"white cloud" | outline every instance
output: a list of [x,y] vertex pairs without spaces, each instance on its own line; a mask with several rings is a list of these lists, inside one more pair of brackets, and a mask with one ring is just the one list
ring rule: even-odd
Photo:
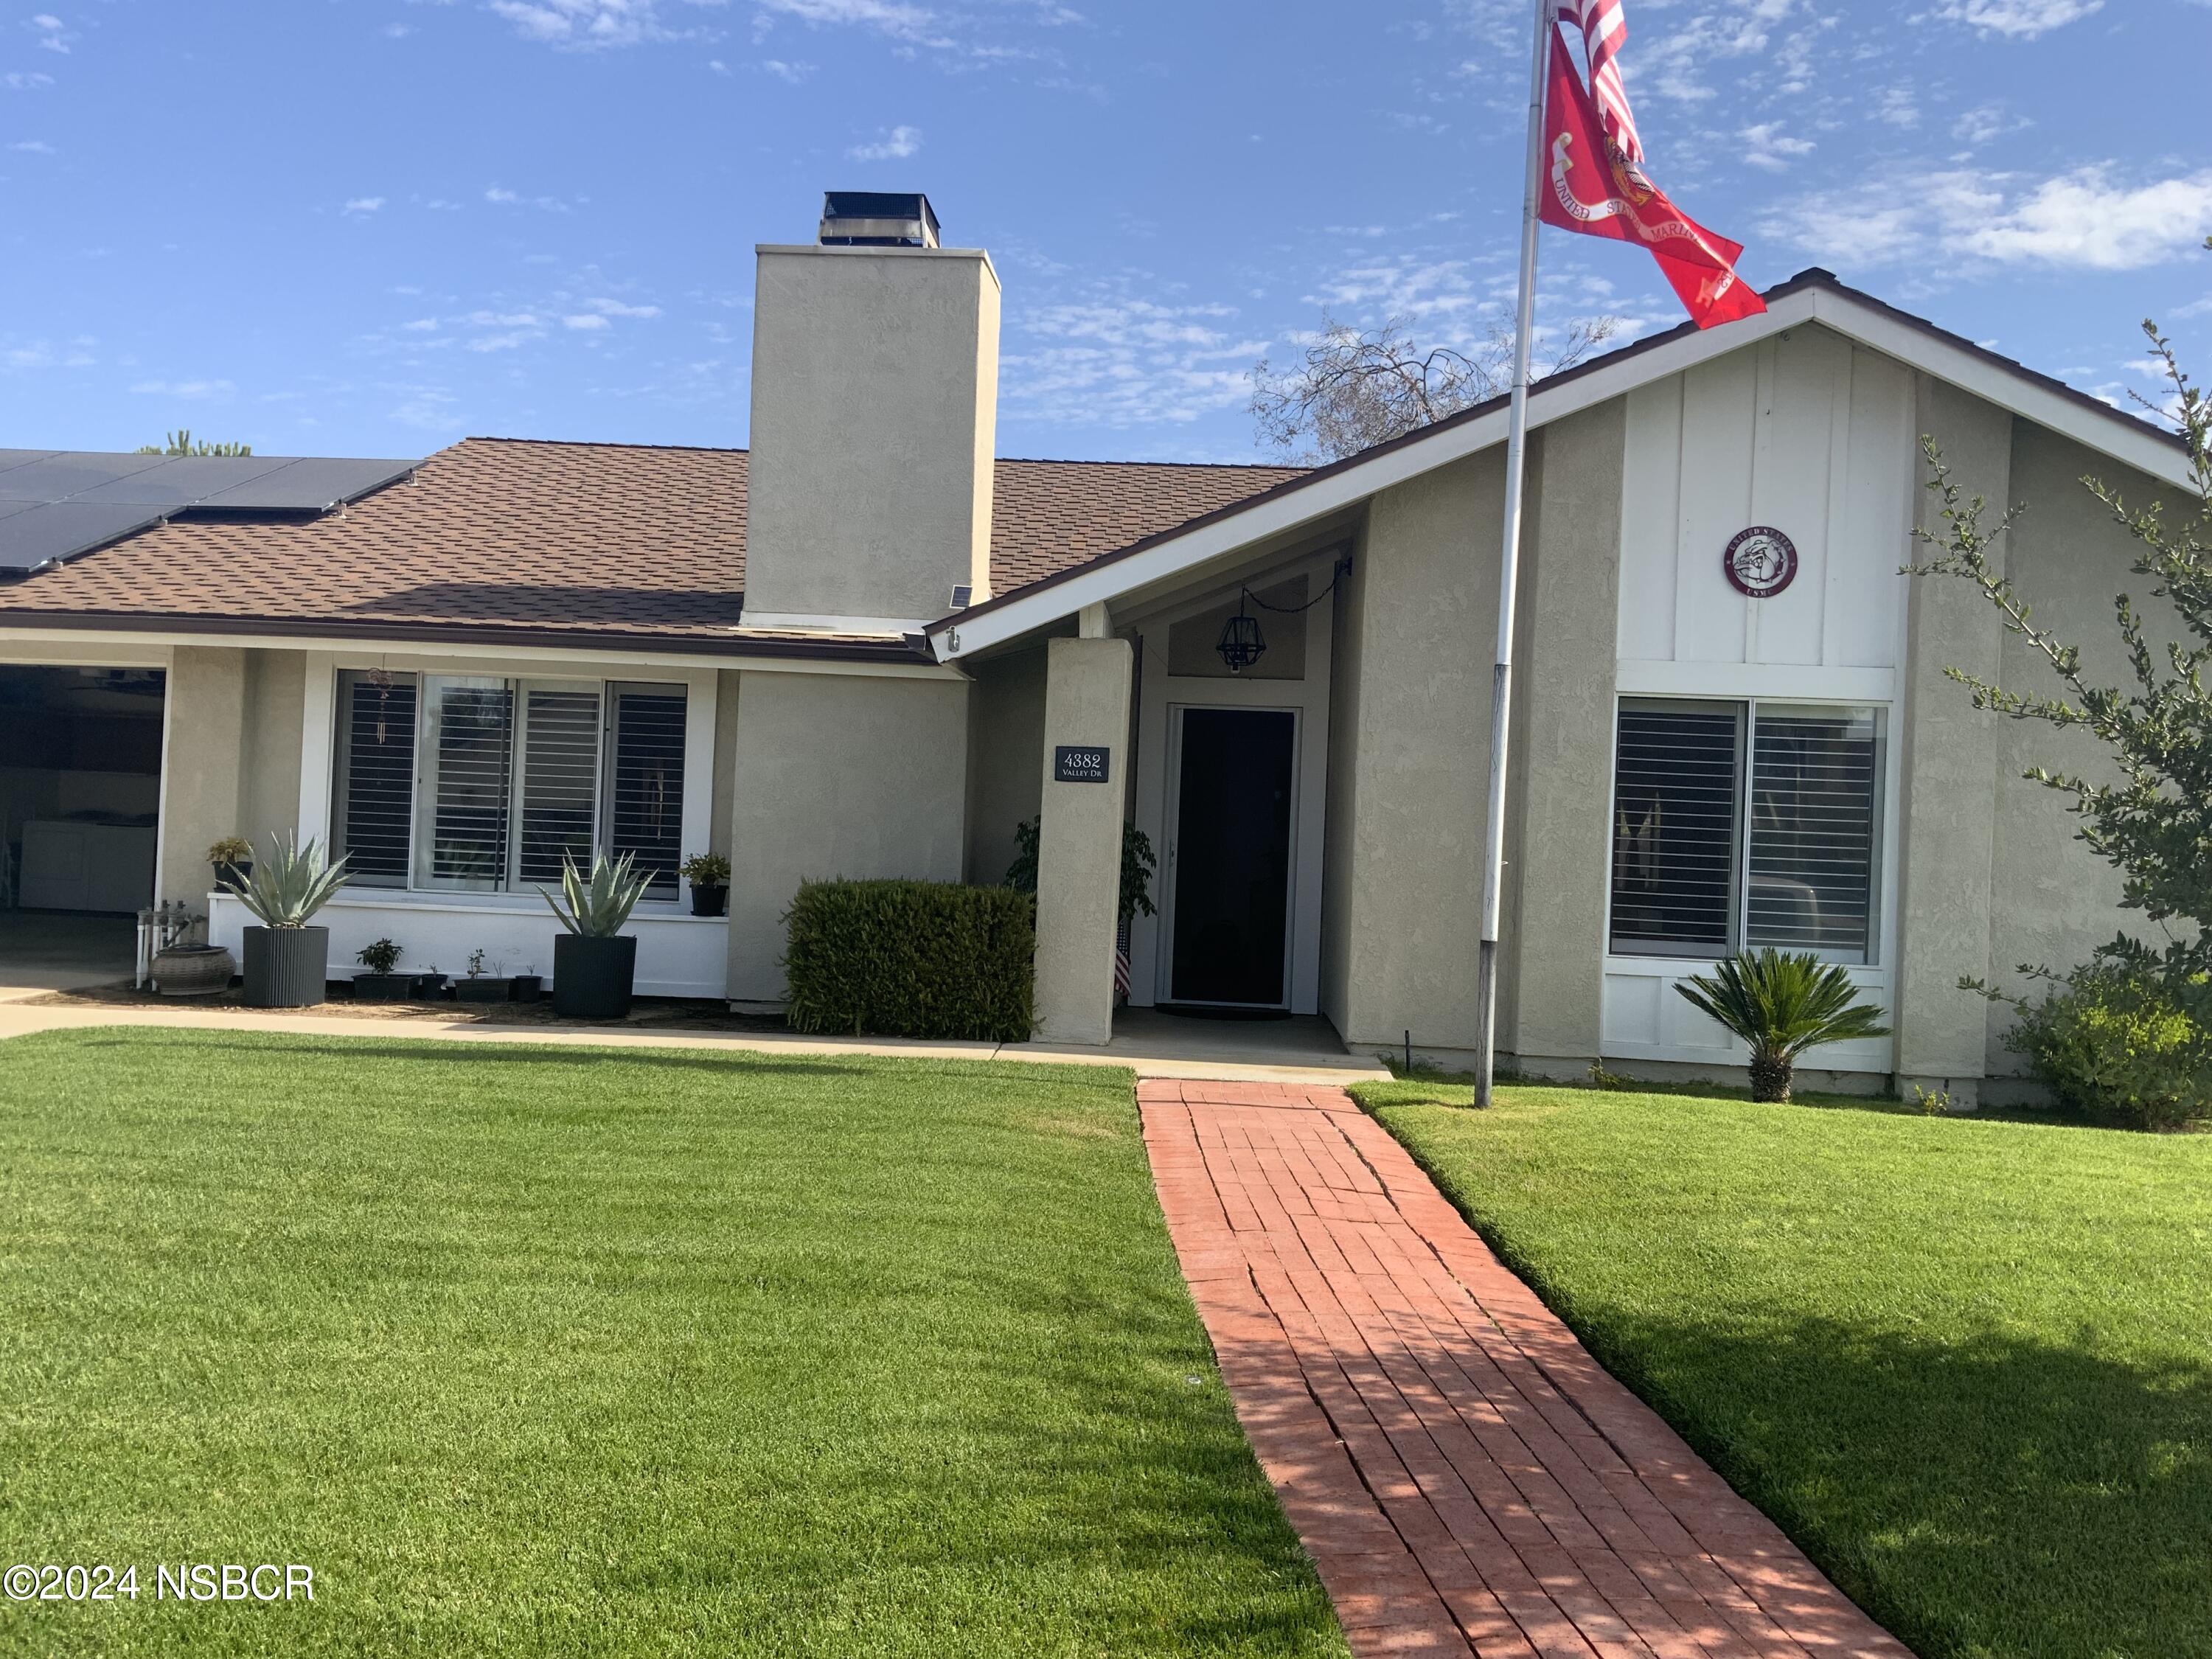
[[1778,123],[1767,123],[1743,129],[1739,135],[1747,148],[1741,158],[1747,164],[1772,172],[1783,171],[1791,160],[1811,153],[1814,148],[1814,142],[1782,133]]
[[433,317],[411,320],[402,325],[406,331],[428,332],[436,331],[439,326],[438,320]]
[[854,146],[846,152],[850,158],[860,161],[876,161],[908,158],[918,153],[922,145],[922,133],[919,128],[900,125],[891,129],[875,143]]
[[504,204],[516,203],[520,199],[517,192],[497,186],[490,186],[484,192],[484,199],[488,202]]
[[562,319],[565,326],[571,330],[580,331],[603,331],[612,327],[609,319],[605,314],[593,313],[590,313],[567,315]]
[[580,50],[634,46],[642,41],[668,38],[672,33],[659,21],[653,0],[490,0],[489,9],[513,24],[526,40]]
[[1187,423],[1211,412],[1240,406],[1250,395],[1248,371],[1268,343],[1229,333],[1222,326],[1238,315],[1233,307],[1214,304],[1169,306],[1128,294],[1121,283],[1098,284],[1075,300],[1026,311],[1015,322],[1018,348],[1002,358],[1002,384],[1009,405],[1030,418],[1074,424],[1095,423],[1118,428],[1160,422]]
[[1979,146],[2022,130],[2033,125],[2027,118],[2010,114],[2001,104],[1986,104],[1965,112],[1954,119],[1951,130],[1953,136],[1971,145]]
[[479,327],[518,328],[536,328],[541,326],[540,319],[536,314],[528,312],[504,313],[484,310],[479,310],[468,315],[465,320],[471,325]]
[[33,71],[11,71],[0,75],[0,88],[11,91],[21,91],[49,87],[54,84],[52,76],[43,72]]
[[526,198],[515,191],[494,185],[484,191],[483,198],[486,202],[499,205],[517,205],[526,203],[545,211],[564,213],[570,211],[569,204],[549,195]]
[[1917,129],[1920,121],[1920,111],[1916,93],[1911,87],[1900,85],[1885,89],[1880,95],[1875,112],[1877,118],[1885,124],[1905,130]]
[[768,74],[793,84],[802,83],[815,71],[816,65],[809,62],[763,59],[758,66]]
[[954,44],[938,26],[936,15],[927,8],[895,0],[760,0],[757,18],[757,33],[764,30],[777,17],[787,17],[814,26],[854,26],[868,28],[902,41],[941,47]]
[[42,140],[32,139],[11,143],[8,147],[11,151],[30,154],[51,155],[58,153],[54,146]]
[[1999,261],[2028,260],[2072,267],[2113,270],[2136,269],[2187,252],[2212,234],[2212,169],[2130,189],[2112,183],[2108,167],[2088,167],[2043,183],[2008,213],[1969,235],[1968,246]]
[[590,300],[587,303],[593,311],[601,316],[645,319],[658,317],[661,313],[658,306],[626,303],[614,299],[602,297]]
[[1937,14],[1947,19],[1964,22],[1984,35],[2000,35],[2013,39],[2031,39],[2098,12],[2104,0],[1945,0]]
[[177,399],[198,400],[228,395],[236,390],[231,380],[216,379],[189,380],[146,380],[133,384],[129,389],[135,394],[161,396]]
[[349,198],[345,204],[342,211],[346,214],[368,215],[376,213],[385,204],[386,198],[380,196]]
[[38,35],[37,46],[64,56],[70,52],[71,45],[78,37],[76,33],[67,28],[62,19],[51,14],[41,13],[25,19],[25,27]]
[[2108,167],[2087,167],[2019,189],[2007,175],[1974,172],[1919,173],[1801,198],[1762,226],[1765,232],[1840,264],[1863,267],[1909,263],[1925,270],[1985,262],[2108,270],[2135,270],[2191,252],[2212,231],[2212,169],[2133,187],[2116,183]]

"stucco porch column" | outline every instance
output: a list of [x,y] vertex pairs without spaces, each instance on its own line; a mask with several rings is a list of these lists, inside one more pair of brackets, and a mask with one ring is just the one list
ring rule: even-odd
[[178,647],[173,655],[165,687],[165,735],[159,817],[156,900],[179,900],[204,910],[214,880],[205,848],[220,839],[240,833],[242,764],[247,696],[247,652],[235,647]]
[[[1054,1042],[1103,1045],[1111,1036],[1121,854],[1127,778],[1133,658],[1127,641],[1086,636],[1048,641],[1036,921],[1036,991],[1038,1036]],[[1104,781],[1063,781],[1056,780],[1055,750],[1064,746],[1104,752]]]

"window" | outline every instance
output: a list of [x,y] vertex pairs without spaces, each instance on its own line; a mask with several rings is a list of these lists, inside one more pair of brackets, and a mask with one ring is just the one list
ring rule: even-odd
[[1875,957],[1882,749],[1881,711],[1819,706],[1624,699],[1620,706],[1613,832],[1611,951],[1617,954],[1714,957],[1742,945],[1813,951],[1829,960],[1864,963]]
[[334,783],[334,850],[349,856],[355,880],[363,885],[480,891],[521,890],[556,883],[567,861],[587,867],[597,852],[633,855],[653,897],[674,897],[680,860],[687,694],[684,686],[350,672],[340,675]]

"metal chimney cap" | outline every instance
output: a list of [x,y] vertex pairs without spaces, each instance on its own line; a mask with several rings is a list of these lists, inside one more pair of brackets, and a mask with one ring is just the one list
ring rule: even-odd
[[818,240],[822,246],[939,247],[939,224],[925,194],[911,193],[825,191]]

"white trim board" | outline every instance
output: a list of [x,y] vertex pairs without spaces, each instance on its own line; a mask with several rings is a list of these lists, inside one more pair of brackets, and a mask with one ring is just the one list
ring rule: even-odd
[[[1654,381],[1809,323],[1819,323],[1850,340],[1984,398],[2161,482],[2186,489],[2191,483],[2187,457],[2148,422],[2121,412],[2102,413],[1919,326],[1901,320],[1875,303],[1832,288],[1811,285],[1781,296],[1762,314],[1708,331],[1687,333],[1590,370],[1537,385],[1528,400],[1530,427],[1547,425]],[[1395,447],[1126,556],[1110,558],[994,609],[939,620],[926,631],[938,661],[955,660],[1060,622],[1090,605],[1122,601],[1151,587],[1200,576],[1206,565],[1356,505],[1376,493],[1504,441],[1509,413],[1504,407]]]

